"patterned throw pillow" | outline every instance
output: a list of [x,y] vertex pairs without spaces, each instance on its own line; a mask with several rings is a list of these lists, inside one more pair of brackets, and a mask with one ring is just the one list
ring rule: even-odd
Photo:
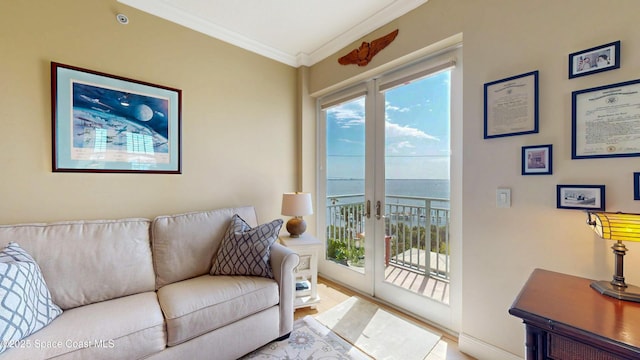
[[6,350],[8,346],[25,337],[41,329],[62,313],[61,309],[52,302],[50,293],[47,287],[39,267],[33,258],[16,243],[12,242],[0,252],[0,353]]
[[280,219],[252,228],[239,216],[236,213],[232,218],[223,238],[219,249],[213,260],[213,264],[210,275],[244,275],[259,276],[273,278],[273,274],[271,268],[269,260],[270,254],[270,248],[278,238],[278,235],[284,221]]

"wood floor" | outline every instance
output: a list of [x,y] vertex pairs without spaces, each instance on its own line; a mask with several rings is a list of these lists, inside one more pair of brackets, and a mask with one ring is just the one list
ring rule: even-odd
[[[362,296],[346,288],[321,277],[318,278],[318,291],[321,301],[317,304],[316,309],[305,308],[297,309],[294,315],[295,319],[301,318],[307,315],[315,316],[325,311],[355,295]],[[459,351],[456,339],[447,334],[443,334],[441,339],[431,352],[424,360],[476,360],[474,358],[462,353]],[[400,316],[404,317],[427,328],[442,333],[442,332],[421,321],[417,320],[384,305],[385,304],[376,303],[381,307],[388,311]],[[373,299],[367,299],[370,301],[375,302]]]

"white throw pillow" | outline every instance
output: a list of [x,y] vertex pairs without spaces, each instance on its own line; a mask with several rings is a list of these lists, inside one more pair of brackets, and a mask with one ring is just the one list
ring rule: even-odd
[[20,340],[41,329],[62,313],[61,309],[54,304],[39,267],[33,258],[16,243],[11,241],[0,253],[0,353]]

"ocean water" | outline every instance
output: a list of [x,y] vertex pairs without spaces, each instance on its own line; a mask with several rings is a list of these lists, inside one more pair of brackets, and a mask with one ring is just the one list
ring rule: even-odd
[[[450,198],[450,181],[447,179],[387,179],[385,186],[387,195],[409,196],[448,199]],[[365,187],[364,180],[360,179],[331,179],[327,181],[327,196],[364,194]]]

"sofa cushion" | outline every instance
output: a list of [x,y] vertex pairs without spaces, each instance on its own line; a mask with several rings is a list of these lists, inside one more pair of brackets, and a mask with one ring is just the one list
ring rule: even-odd
[[61,309],[54,304],[39,267],[33,258],[16,243],[12,242],[0,252],[0,352],[6,351],[7,346],[41,329],[62,313]]
[[15,241],[33,257],[40,267],[50,291],[53,301],[64,310],[114,298],[154,290],[155,286],[149,235],[150,220],[145,219],[124,219],[118,220],[75,221],[44,224],[0,225],[0,245],[4,245],[11,241]]
[[10,349],[1,355],[2,360],[27,359],[140,359],[165,349],[166,341],[163,316],[155,292],[146,292],[67,310],[48,326],[24,339],[19,349]]
[[262,277],[242,276],[218,276],[204,275],[199,277],[164,286],[158,290],[158,297],[161,307],[166,319],[167,337],[167,345],[171,347],[276,305],[279,301],[278,285],[274,280]]
[[153,221],[151,226],[153,259],[156,272],[156,288],[175,282],[203,275],[210,273],[212,257],[217,251],[225,231],[233,215],[238,214],[252,226],[257,225],[256,213],[253,207],[238,207],[157,217]]
[[280,218],[265,224],[260,225],[253,228],[246,223],[239,215],[235,214],[232,218],[226,231],[221,244],[214,258],[210,274],[213,275],[239,275],[260,276],[273,278],[273,273],[269,262],[270,254],[270,248],[276,241],[283,222]]

